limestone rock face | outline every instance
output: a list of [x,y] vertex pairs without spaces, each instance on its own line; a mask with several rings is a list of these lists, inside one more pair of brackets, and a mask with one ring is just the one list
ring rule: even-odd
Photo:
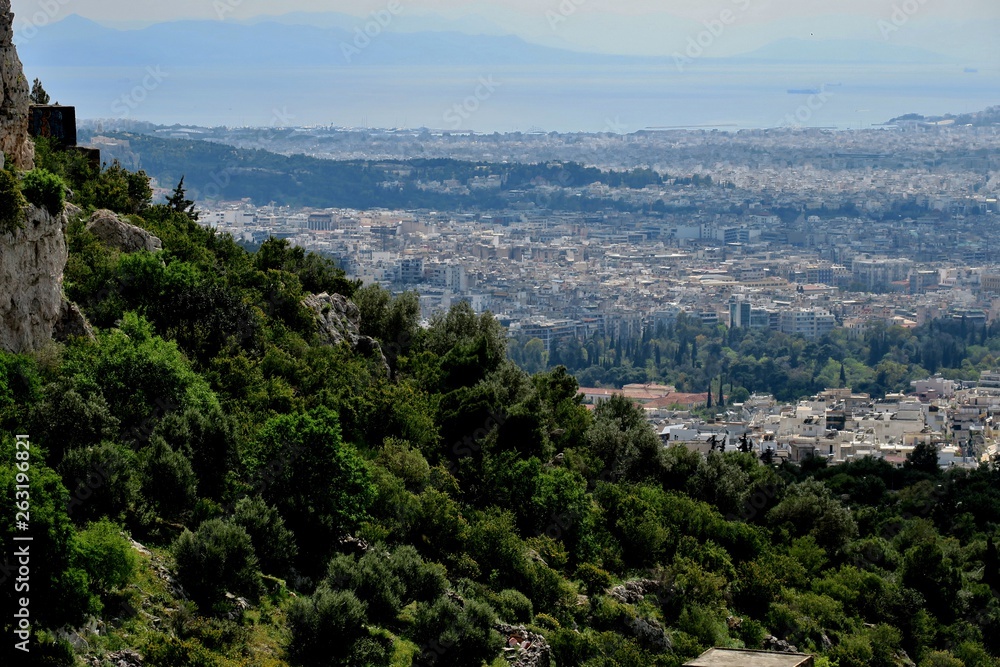
[[34,147],[28,135],[28,120],[30,91],[28,82],[24,74],[22,65],[13,42],[13,17],[10,0],[0,0],[0,89],[0,149],[0,153],[12,156],[16,166],[23,170],[31,170],[34,165]]
[[306,307],[313,311],[321,341],[325,344],[335,346],[347,341],[353,347],[360,337],[360,312],[357,306],[342,295],[322,293],[318,295],[310,295],[303,302]]
[[124,221],[111,211],[103,209],[94,212],[87,224],[86,228],[104,243],[128,253],[146,250],[152,252],[162,250],[162,244],[159,238],[147,231]]
[[53,329],[53,335],[56,340],[66,341],[72,338],[81,337],[93,340],[95,337],[93,329],[83,313],[76,304],[63,300],[61,309],[60,318]]
[[303,304],[313,312],[319,336],[322,343],[333,346],[346,342],[358,353],[365,357],[375,356],[380,357],[386,374],[390,373],[390,368],[378,342],[370,337],[360,335],[360,312],[356,304],[339,294],[322,293],[317,295],[311,295],[303,300]]
[[22,353],[42,348],[52,339],[55,328],[63,316],[62,280],[68,254],[65,231],[69,221],[66,212],[54,217],[43,209],[31,206],[27,210],[27,219],[24,228],[0,236],[0,349],[15,353]]

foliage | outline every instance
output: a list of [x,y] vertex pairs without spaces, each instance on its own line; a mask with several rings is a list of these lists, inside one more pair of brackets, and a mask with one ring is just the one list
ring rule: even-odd
[[249,535],[242,527],[219,519],[212,519],[201,524],[195,533],[185,529],[174,545],[174,553],[180,580],[189,592],[193,599],[209,611],[223,600],[226,592],[256,600],[263,591],[257,561]]
[[501,638],[491,627],[495,619],[495,612],[488,605],[472,600],[466,600],[462,606],[451,599],[442,597],[434,602],[419,604],[411,635],[425,643],[420,654],[413,663],[418,666],[437,665],[444,667],[457,667],[478,664],[492,659],[500,650]]
[[[350,283],[332,262],[272,239],[255,253],[193,221],[181,187],[170,204],[144,205],[139,175],[91,169],[39,141],[39,166],[63,177],[84,209],[107,196],[163,241],[163,252],[124,254],[97,241],[79,220],[70,221],[65,289],[97,327],[96,341],[76,340],[30,355],[0,354],[0,433],[31,432],[32,619],[40,636],[98,613],[108,632],[93,638],[90,656],[136,645],[150,665],[266,664],[498,664],[503,639],[491,627],[498,620],[528,624],[550,642],[559,665],[681,665],[711,645],[760,647],[770,634],[817,655],[817,665],[955,665],[996,667],[1000,645],[999,469],[939,470],[930,450],[918,450],[902,468],[871,458],[834,466],[815,460],[773,467],[741,452],[703,455],[680,446],[663,447],[641,409],[618,397],[588,411],[578,383],[666,380],[684,391],[722,393],[725,403],[765,390],[789,400],[841,383],[879,396],[933,370],[964,380],[995,364],[1000,330],[939,321],[911,330],[876,326],[857,339],[834,333],[814,342],[770,332],[709,327],[688,316],[639,336],[544,345],[508,340],[496,319],[460,304],[420,325],[418,297]],[[362,334],[378,340],[390,363],[320,343],[301,298],[322,290],[354,297],[362,316]],[[0,492],[13,499],[18,482],[13,440],[0,435]],[[177,599],[162,574],[173,569],[201,608]],[[16,525],[0,523],[0,547],[12,554]],[[426,161],[417,166],[426,176],[459,167]],[[224,601],[226,592],[251,598],[242,612]],[[54,662],[66,658],[66,645],[45,640]],[[137,556],[122,528],[148,546]],[[381,177],[370,172],[357,187],[361,194]],[[548,164],[509,177],[550,174]],[[544,370],[530,377],[510,359]],[[0,593],[9,608],[13,586]]]
[[264,499],[277,508],[294,534],[304,560],[303,564],[311,569],[319,569],[318,561],[329,554],[336,538],[360,524],[374,500],[374,490],[366,464],[353,447],[342,440],[338,418],[331,410],[320,407],[308,413],[284,415],[269,420],[262,428],[247,452],[244,460],[250,479],[256,481],[263,490]]
[[51,215],[55,216],[62,212],[65,200],[66,185],[59,176],[41,168],[37,168],[25,174],[21,186],[22,192],[29,203],[44,209]]
[[101,593],[125,587],[131,581],[137,565],[137,558],[128,539],[123,536],[121,527],[105,519],[90,525],[78,534],[78,546],[79,550],[78,561],[89,576],[91,582]]
[[24,223],[24,209],[26,201],[22,193],[16,176],[4,168],[0,173],[0,234],[7,234],[23,227]]
[[39,78],[34,79],[29,98],[32,105],[48,105],[50,102],[50,96],[45,90]]
[[234,507],[231,521],[244,529],[250,538],[254,551],[258,556],[260,568],[265,573],[283,577],[288,575],[298,551],[292,532],[287,528],[283,518],[274,507],[269,506],[259,497],[252,498],[246,497],[239,500]]
[[322,585],[313,595],[296,601],[289,609],[288,623],[291,634],[288,652],[292,664],[305,666],[348,665],[359,664],[354,661],[354,653],[361,637],[365,636],[364,626],[366,606],[349,591],[332,591]]

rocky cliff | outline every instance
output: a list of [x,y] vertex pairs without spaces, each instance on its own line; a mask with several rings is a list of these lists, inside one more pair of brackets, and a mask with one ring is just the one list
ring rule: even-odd
[[33,168],[34,156],[34,147],[28,136],[29,86],[20,60],[13,42],[13,17],[10,0],[0,0],[0,88],[0,150],[3,154],[12,158],[19,169],[28,170]]
[[28,210],[24,228],[0,236],[0,349],[10,352],[19,353],[39,349],[51,340],[57,327],[64,318],[62,280],[68,254],[65,232],[68,222],[67,212],[54,217],[43,209],[32,206]]

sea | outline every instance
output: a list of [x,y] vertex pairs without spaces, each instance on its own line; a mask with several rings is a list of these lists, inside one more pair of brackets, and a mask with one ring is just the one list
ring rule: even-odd
[[722,64],[697,61],[676,66],[672,60],[659,65],[591,67],[569,66],[508,66],[487,70],[456,65],[448,67],[323,67],[295,69],[236,69],[129,67],[99,68],[33,68],[28,77],[40,76],[56,102],[76,106],[78,119],[127,118],[167,125],[236,126],[321,126],[389,128],[423,128],[461,132],[632,132],[648,129],[696,128],[732,130],[790,126],[868,129],[905,114],[943,115],[977,111],[1000,103],[1000,67],[976,68],[953,65],[830,65]]

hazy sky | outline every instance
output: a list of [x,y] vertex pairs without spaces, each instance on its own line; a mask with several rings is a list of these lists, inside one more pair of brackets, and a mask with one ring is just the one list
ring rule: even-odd
[[944,54],[1000,64],[1000,54],[995,37],[1000,21],[999,0],[475,0],[283,0],[279,3],[262,0],[13,0],[17,28],[25,21],[53,21],[75,13],[108,25],[123,26],[193,18],[235,20],[293,12],[342,12],[362,19],[393,4],[399,9],[390,30],[456,29],[466,32],[513,33],[533,42],[576,49],[628,54],[667,55],[682,47],[705,27],[726,19],[725,36],[715,47],[719,56],[745,52],[780,38],[872,40],[928,48]]

